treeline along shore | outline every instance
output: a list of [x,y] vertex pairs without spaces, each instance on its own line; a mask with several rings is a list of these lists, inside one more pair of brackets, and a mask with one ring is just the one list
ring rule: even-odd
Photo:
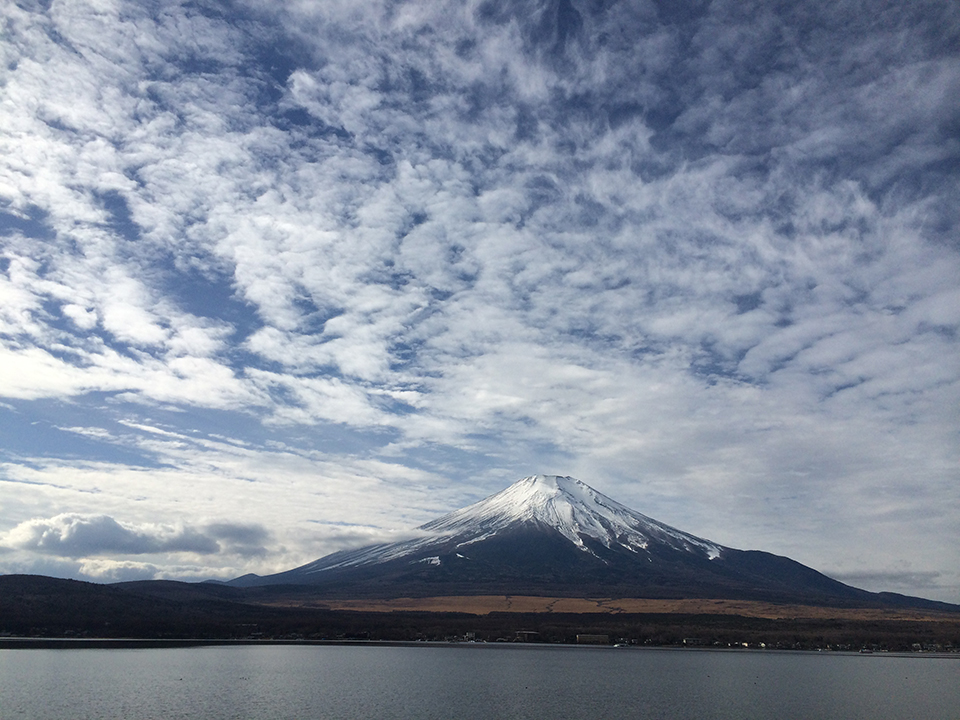
[[287,641],[455,641],[571,643],[584,642],[654,646],[753,647],[759,648],[953,652],[960,649],[960,607],[946,605],[940,610],[789,606],[723,601],[514,598],[450,598],[445,611],[443,597],[380,602],[329,602],[289,587],[279,594],[263,589],[246,591],[214,584],[151,582],[104,585],[36,576],[0,576],[0,646],[23,647],[23,638],[184,640]]

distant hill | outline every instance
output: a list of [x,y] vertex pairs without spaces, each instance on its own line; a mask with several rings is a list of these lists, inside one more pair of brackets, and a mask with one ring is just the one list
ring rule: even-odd
[[[387,601],[323,601],[310,586],[280,585],[236,589],[221,584],[144,581],[106,585],[28,575],[0,575],[0,647],[72,647],[88,642],[98,646],[129,646],[133,637],[152,647],[181,640],[196,642],[318,641],[323,642],[441,640],[460,639],[559,642],[576,642],[577,635],[590,634],[627,639],[638,644],[679,645],[693,636],[706,645],[762,647],[909,650],[918,648],[947,649],[960,647],[960,606],[945,606],[954,612],[939,611],[817,608],[731,601],[725,603],[684,601],[610,602],[605,609],[586,599],[558,601],[547,598],[500,597],[498,603],[478,596],[405,601],[400,608]],[[594,612],[572,611],[568,608],[592,606]]]
[[841,583],[793,560],[764,552],[732,549],[676,529],[630,509],[573,478],[541,475],[522,479],[501,492],[421,526],[410,540],[334,553],[306,565],[271,576],[246,575],[227,583],[235,587],[286,585],[310,586],[318,596],[372,598],[505,594],[556,597],[715,598],[850,607],[901,607],[949,609],[954,605],[889,593],[873,593]]

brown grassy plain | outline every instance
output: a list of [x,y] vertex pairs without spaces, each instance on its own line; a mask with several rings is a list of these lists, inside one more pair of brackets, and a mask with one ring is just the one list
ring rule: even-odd
[[865,608],[844,608],[796,605],[783,605],[764,602],[716,599],[564,598],[506,595],[487,595],[483,596],[454,596],[376,600],[369,599],[347,600],[313,600],[271,603],[275,606],[291,606],[367,612],[451,612],[484,615],[495,612],[536,613],[630,614],[731,615],[769,619],[898,620],[924,621],[957,620],[956,615],[925,610]]

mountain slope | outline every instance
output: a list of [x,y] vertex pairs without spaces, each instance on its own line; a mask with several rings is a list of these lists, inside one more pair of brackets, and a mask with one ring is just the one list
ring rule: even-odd
[[324,595],[344,597],[381,597],[498,594],[671,598],[725,598],[840,605],[884,605],[878,595],[847,586],[792,560],[763,552],[735,550],[681,531],[636,512],[572,478],[542,475],[525,478],[496,494],[419,527],[416,536],[404,541],[339,552],[289,571],[265,577],[245,576],[229,583],[236,586],[283,584],[310,585]]

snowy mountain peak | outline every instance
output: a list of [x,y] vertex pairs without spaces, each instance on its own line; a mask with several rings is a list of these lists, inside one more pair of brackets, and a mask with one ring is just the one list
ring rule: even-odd
[[291,584],[312,586],[338,597],[417,597],[469,595],[533,595],[545,597],[580,597],[723,598],[819,604],[829,601],[877,603],[867,592],[846,586],[792,560],[769,553],[728,548],[670,527],[628,508],[574,478],[548,475],[529,476],[478,502],[421,526],[412,538],[334,553],[297,568],[266,577],[241,577],[232,582],[240,586]]
[[633,552],[646,550],[651,542],[658,542],[675,548],[704,554],[712,559],[719,555],[723,547],[665,525],[632,510],[597,491],[575,478],[549,475],[535,475],[520,480],[502,491],[476,503],[421,526],[420,530],[432,536],[473,536],[463,541],[464,545],[479,541],[512,526],[529,523],[552,528],[583,550],[587,550],[586,539],[590,537],[608,547],[619,545]]
[[724,547],[675,529],[632,510],[574,478],[548,475],[536,475],[523,478],[505,489],[478,502],[420,526],[415,537],[403,541],[335,553],[290,572],[303,575],[325,572],[339,568],[375,565],[412,558],[415,563],[441,564],[439,552],[453,552],[460,557],[476,544],[506,533],[532,529],[558,534],[588,555],[596,555],[597,543],[611,550],[625,550],[634,555],[648,554],[657,547],[711,559],[719,558]]

